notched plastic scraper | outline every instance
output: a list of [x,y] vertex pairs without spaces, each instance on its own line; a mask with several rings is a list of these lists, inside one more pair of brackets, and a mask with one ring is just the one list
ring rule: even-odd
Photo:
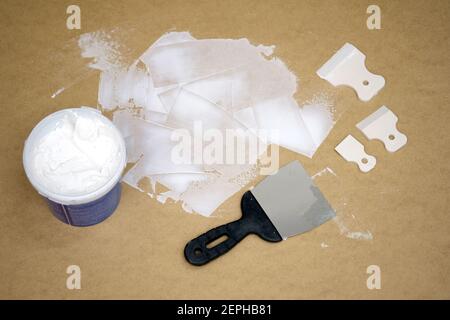
[[346,43],[343,47],[336,52],[317,72],[318,76],[330,82],[333,86],[346,85],[352,87],[356,92],[360,100],[364,101],[368,101],[373,97],[384,87],[385,83],[384,77],[372,73],[368,71],[365,65],[365,61],[366,57],[363,53],[350,43]]
[[397,116],[388,108],[383,106],[356,125],[358,129],[360,129],[369,140],[377,139],[383,142],[387,151],[394,152],[404,146],[407,142],[407,136],[397,130],[396,123],[397,125],[398,120]]
[[351,135],[348,135],[345,139],[340,142],[335,148],[336,152],[337,152],[347,161],[356,163],[362,172],[368,172],[374,168],[376,164],[376,158],[373,156],[366,153],[363,145]]

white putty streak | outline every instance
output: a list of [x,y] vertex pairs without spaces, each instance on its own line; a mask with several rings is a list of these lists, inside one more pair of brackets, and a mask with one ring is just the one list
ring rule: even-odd
[[313,179],[314,179],[328,173],[328,174],[332,174],[333,176],[337,176],[333,170],[331,168],[327,167],[323,169],[310,177]]
[[53,99],[64,91],[65,89],[66,88],[62,87],[60,88],[54,92],[51,96],[52,100]]
[[335,222],[339,229],[341,234],[348,238],[358,240],[370,240],[374,239],[372,234],[369,230],[365,231],[352,231],[347,227],[339,216],[337,216],[332,220]]

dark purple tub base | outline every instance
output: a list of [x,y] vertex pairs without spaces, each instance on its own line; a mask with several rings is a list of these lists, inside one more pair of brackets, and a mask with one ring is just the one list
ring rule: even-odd
[[97,224],[103,221],[111,215],[115,210],[120,202],[121,190],[121,185],[119,181],[112,190],[102,197],[94,201],[85,204],[75,205],[65,205],[46,199],[49,207],[55,217],[64,223],[74,226],[83,227]]

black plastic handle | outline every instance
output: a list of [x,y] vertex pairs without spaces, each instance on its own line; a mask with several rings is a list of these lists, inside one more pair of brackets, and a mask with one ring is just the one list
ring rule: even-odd
[[[197,266],[201,266],[226,253],[249,234],[256,234],[266,241],[273,242],[278,242],[282,240],[281,236],[249,190],[243,196],[241,202],[242,217],[238,220],[223,225],[212,229],[187,243],[184,252],[185,257],[188,262]],[[224,236],[228,238],[213,247],[208,248],[208,244]]]
[[[230,223],[214,228],[192,240],[186,245],[184,253],[186,258],[191,264],[199,266],[205,264],[221,255],[226,253],[247,235],[241,231],[240,232],[243,221],[244,220],[240,219]],[[218,239],[223,236],[228,238],[211,248],[207,248],[208,244]]]

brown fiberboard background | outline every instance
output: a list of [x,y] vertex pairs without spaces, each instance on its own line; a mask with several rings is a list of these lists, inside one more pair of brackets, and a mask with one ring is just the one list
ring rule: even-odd
[[[67,299],[90,298],[237,298],[292,299],[315,298],[375,298],[450,298],[449,170],[450,72],[450,1],[116,1],[77,1],[81,8],[82,28],[79,32],[65,28],[67,1],[2,1],[0,13],[1,88],[0,129],[0,184],[2,201],[0,209],[0,298],[60,298]],[[282,164],[298,158],[311,175],[329,166],[338,177],[326,173],[315,180],[336,211],[340,220],[328,222],[313,231],[278,244],[269,244],[251,235],[224,257],[202,268],[192,267],[184,261],[183,249],[186,242],[200,233],[239,216],[239,201],[244,189],[220,206],[216,217],[210,219],[184,213],[178,204],[161,204],[124,184],[122,201],[116,213],[100,225],[87,228],[75,228],[64,225],[51,216],[44,202],[27,181],[21,163],[23,143],[32,128],[41,118],[61,108],[82,105],[97,106],[98,72],[84,73],[75,39],[82,33],[114,28],[124,33],[131,56],[137,56],[162,34],[168,30],[189,31],[197,38],[249,38],[253,43],[276,44],[276,53],[300,78],[299,102],[311,99],[316,92],[326,92],[333,95],[337,107],[345,106],[347,110],[312,160],[283,150],[281,156]],[[367,68],[386,77],[387,83],[384,89],[368,103],[359,102],[351,88],[335,88],[315,75],[315,71],[345,42],[351,42],[367,55]],[[380,142],[367,141],[354,125],[383,104],[389,106],[399,117],[398,128],[409,136],[407,147],[390,155]],[[363,174],[336,154],[333,147],[348,134],[352,134],[366,145],[366,151],[377,156],[378,164],[372,172]],[[73,264],[80,265],[82,274],[82,290],[66,290],[66,267]],[[378,4],[382,11],[382,29],[370,31],[366,26],[368,4]],[[371,264],[380,265],[382,286],[381,290],[368,290],[366,268]],[[368,232],[373,235],[373,240],[357,240],[346,237],[350,232]],[[53,100],[49,97],[61,86],[71,86]]]

